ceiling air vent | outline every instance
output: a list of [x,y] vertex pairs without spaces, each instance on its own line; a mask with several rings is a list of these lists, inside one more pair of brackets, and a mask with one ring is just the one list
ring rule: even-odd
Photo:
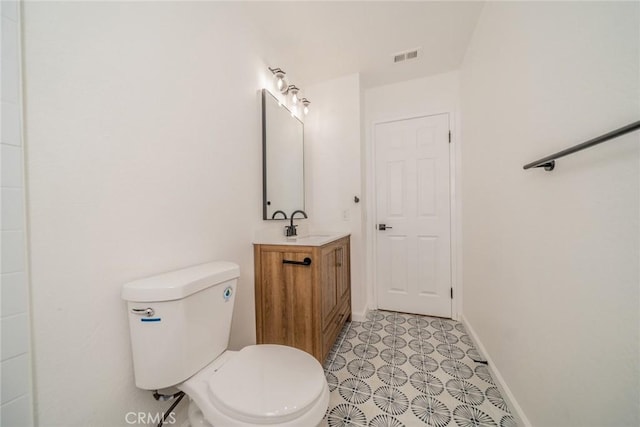
[[406,60],[410,60],[415,59],[419,56],[418,55],[420,49],[418,48],[402,52],[397,53],[393,55],[393,62],[396,63],[402,62]]

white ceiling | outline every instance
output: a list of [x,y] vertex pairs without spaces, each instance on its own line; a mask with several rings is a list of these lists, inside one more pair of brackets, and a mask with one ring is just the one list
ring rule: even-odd
[[[432,1],[342,1],[338,2],[322,1],[284,2],[251,2],[247,8],[252,19],[271,43],[275,44],[278,58],[266,58],[270,60],[288,62],[296,72],[290,77],[299,85],[307,85],[360,71],[363,87],[371,87],[451,71],[460,66],[484,2]],[[393,64],[393,54],[415,48],[421,49],[418,59]],[[269,65],[287,69],[283,63],[273,63]]]

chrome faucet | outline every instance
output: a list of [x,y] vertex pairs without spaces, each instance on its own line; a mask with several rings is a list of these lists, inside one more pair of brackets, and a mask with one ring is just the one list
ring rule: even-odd
[[290,217],[291,223],[289,226],[285,226],[285,235],[288,237],[292,237],[297,236],[297,230],[296,232],[297,225],[293,225],[294,216],[298,213],[302,214],[304,218],[308,218],[307,214],[302,210],[297,210],[292,213]]

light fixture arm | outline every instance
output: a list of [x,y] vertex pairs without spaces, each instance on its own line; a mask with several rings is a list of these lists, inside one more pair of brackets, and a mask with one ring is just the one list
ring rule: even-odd
[[292,93],[298,94],[299,88],[293,84],[290,84],[287,88],[285,94]]

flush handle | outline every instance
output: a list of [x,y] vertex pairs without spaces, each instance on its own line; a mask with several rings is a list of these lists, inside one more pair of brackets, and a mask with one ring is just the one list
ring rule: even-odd
[[385,224],[378,224],[378,230],[382,230],[383,231],[387,229],[391,229],[394,227],[388,226]]
[[149,308],[142,309],[134,308],[130,311],[134,314],[139,315],[144,315],[148,317],[150,317],[154,316],[155,313],[153,309],[149,307]]

